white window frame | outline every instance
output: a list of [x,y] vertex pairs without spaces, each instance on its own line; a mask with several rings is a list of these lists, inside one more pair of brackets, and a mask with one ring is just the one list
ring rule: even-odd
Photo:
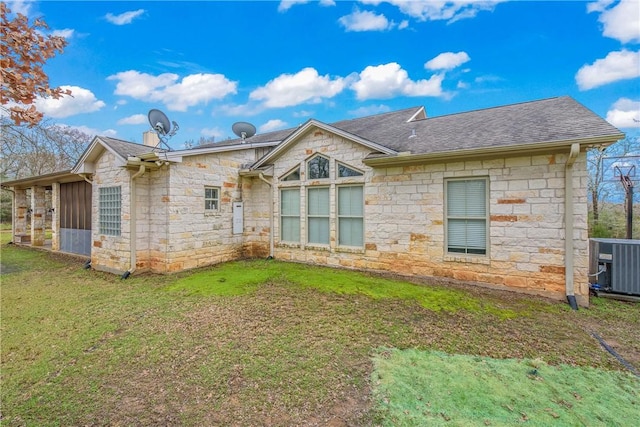
[[[293,243],[300,243],[301,237],[300,227],[301,225],[301,214],[300,210],[301,206],[300,193],[300,187],[286,187],[280,189],[280,241],[284,242]],[[282,194],[286,192],[290,193],[294,193],[298,196],[296,199],[298,203],[297,208],[297,215],[293,214],[285,213],[283,208],[283,204],[284,198]],[[284,231],[285,229],[284,225],[285,219],[297,219],[298,230],[297,231],[297,239],[292,239],[285,235]]]
[[[221,191],[220,187],[214,186],[204,186],[204,213],[216,213],[220,211],[220,191]],[[214,190],[217,197],[207,197],[207,190]],[[212,202],[216,208],[207,208],[207,202]]]
[[117,236],[121,235],[122,198],[121,186],[111,186],[107,187],[99,187],[99,233],[103,235]]
[[[306,235],[307,243],[310,245],[329,246],[331,235],[331,202],[330,204],[331,196],[331,187],[327,185],[328,186],[310,186],[306,187],[306,227],[307,231]],[[327,194],[327,201],[328,205],[326,210],[327,214],[320,214],[315,212],[311,212],[310,206],[311,202],[311,198],[309,194],[312,191],[316,191],[318,190],[326,190]],[[311,236],[312,230],[311,223],[312,223],[311,219],[326,219],[327,226],[326,241],[312,241]]]
[[[337,223],[338,246],[355,247],[360,248],[364,247],[365,236],[364,233],[365,228],[364,219],[364,184],[354,184],[352,185],[342,185],[336,186],[336,210],[335,214]],[[349,188],[360,188],[362,193],[360,203],[361,201],[361,215],[341,214],[340,193],[342,190]],[[341,221],[344,220],[355,220],[360,219],[361,223],[361,231],[362,241],[358,244],[348,244],[352,242],[345,243],[346,238],[344,239],[340,232],[341,228]]]
[[[455,178],[445,179],[445,186],[444,215],[445,253],[451,256],[461,256],[488,257],[490,244],[489,239],[489,226],[490,222],[489,203],[489,181],[488,177],[467,177],[463,178]],[[484,206],[484,215],[454,215],[449,213],[449,202],[450,194],[449,183],[454,182],[462,182],[460,181],[471,182],[477,182],[482,181],[485,183]],[[449,224],[451,220],[484,221],[484,252],[469,246],[467,238],[467,244],[459,247],[465,251],[454,251],[450,250],[449,233]]]

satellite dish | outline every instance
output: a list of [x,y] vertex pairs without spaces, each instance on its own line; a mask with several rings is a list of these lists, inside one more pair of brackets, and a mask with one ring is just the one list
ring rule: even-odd
[[255,126],[247,122],[237,122],[232,125],[232,130],[237,136],[242,138],[243,142],[244,142],[246,138],[249,138],[255,135],[256,131]]
[[170,122],[167,116],[161,111],[157,109],[151,109],[148,114],[148,120],[153,130],[158,135],[160,142],[166,146],[169,151],[173,150],[168,146],[168,140],[176,134],[179,128],[178,124],[174,121]]
[[168,134],[170,130],[171,125],[169,120],[167,116],[161,111],[157,109],[151,109],[148,114],[148,119],[151,126],[157,133],[163,136]]

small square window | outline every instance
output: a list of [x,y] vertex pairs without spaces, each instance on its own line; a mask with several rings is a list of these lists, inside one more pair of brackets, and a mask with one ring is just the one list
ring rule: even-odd
[[219,209],[219,197],[220,189],[217,187],[205,187],[205,212],[217,212]]

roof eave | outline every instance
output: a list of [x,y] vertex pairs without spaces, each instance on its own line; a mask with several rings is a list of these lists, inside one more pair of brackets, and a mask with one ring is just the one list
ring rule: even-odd
[[458,150],[416,154],[406,153],[401,153],[391,156],[379,156],[366,158],[362,161],[367,165],[372,167],[399,166],[418,164],[428,164],[461,161],[471,158],[477,160],[501,157],[512,157],[524,155],[533,155],[554,154],[565,152],[572,144],[577,143],[582,147],[599,145],[605,147],[625,137],[623,133],[590,138],[554,141],[508,146]]
[[164,158],[169,161],[180,162],[183,157],[208,154],[215,153],[236,151],[259,148],[269,147],[278,145],[281,141],[270,141],[266,142],[246,143],[241,144],[216,147],[215,146],[202,148],[196,148],[185,150],[181,150],[166,152],[164,154]]
[[63,183],[81,181],[84,179],[76,174],[71,172],[71,169],[32,177],[24,178],[4,182],[0,185],[4,188],[27,188],[35,185],[42,186],[47,186],[56,183]]

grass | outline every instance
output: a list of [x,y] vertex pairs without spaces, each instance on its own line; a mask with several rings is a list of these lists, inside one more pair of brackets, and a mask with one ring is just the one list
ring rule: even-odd
[[586,425],[616,426],[637,418],[640,410],[640,380],[629,373],[618,372],[614,373],[595,369],[566,366],[551,366],[539,360],[496,359],[462,355],[449,355],[439,352],[428,351],[384,349],[374,358],[375,369],[372,380],[375,386],[378,415],[382,425],[399,426],[506,426],[522,424],[544,427],[551,425],[560,426]]
[[[605,377],[617,378],[623,368],[588,333],[595,330],[636,366],[640,359],[640,310],[635,306],[610,300],[599,300],[592,310],[569,311],[566,305],[537,298],[470,287],[421,284],[361,273],[272,261],[241,261],[173,276],[137,275],[123,281],[117,276],[82,269],[83,261],[5,244],[2,248],[1,316],[2,404],[1,425],[65,425],[365,425],[390,423],[396,415],[384,412],[383,397],[393,391],[370,379],[381,372],[380,354],[388,349],[452,355],[447,364],[468,364],[459,355],[493,363],[496,359],[519,361],[521,367],[535,359],[545,384],[557,384],[548,372],[568,366],[601,375],[590,379],[596,388]],[[459,415],[446,412],[452,420]]]

